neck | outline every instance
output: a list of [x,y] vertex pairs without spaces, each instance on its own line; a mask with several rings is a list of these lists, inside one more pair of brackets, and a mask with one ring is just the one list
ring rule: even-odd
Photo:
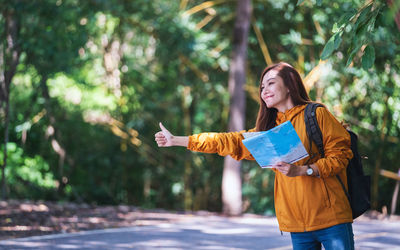
[[291,99],[292,98],[288,98],[288,100],[275,108],[278,110],[278,111],[283,113],[290,109],[294,107],[294,105]]

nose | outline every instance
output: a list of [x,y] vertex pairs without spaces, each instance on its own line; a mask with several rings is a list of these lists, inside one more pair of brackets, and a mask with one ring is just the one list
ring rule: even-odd
[[267,88],[268,87],[264,87],[261,92],[261,95],[265,95],[269,92]]

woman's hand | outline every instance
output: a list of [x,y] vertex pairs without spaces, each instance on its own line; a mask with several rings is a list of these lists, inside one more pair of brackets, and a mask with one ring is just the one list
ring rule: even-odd
[[155,135],[155,140],[157,143],[159,147],[167,147],[174,146],[172,142],[172,140],[174,136],[163,126],[161,122],[159,124],[161,131],[157,132]]
[[272,167],[276,169],[285,175],[289,177],[302,176],[306,175],[306,171],[307,166],[298,166],[284,162],[279,162],[272,166]]

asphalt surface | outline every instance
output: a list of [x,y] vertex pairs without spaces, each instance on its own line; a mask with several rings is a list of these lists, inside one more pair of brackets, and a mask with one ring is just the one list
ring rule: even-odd
[[[230,218],[215,216],[195,216],[182,221],[155,225],[101,230],[87,231],[76,233],[40,236],[0,241],[0,249],[223,249],[273,249],[278,250],[291,249],[291,242],[289,232],[281,234],[275,217],[246,217]],[[356,221],[353,225],[356,245],[356,249],[400,249],[400,222],[372,220],[370,221]]]

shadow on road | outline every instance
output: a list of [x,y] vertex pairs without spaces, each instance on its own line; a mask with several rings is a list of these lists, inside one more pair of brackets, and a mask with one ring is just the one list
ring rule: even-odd
[[[88,231],[76,233],[41,236],[12,240],[0,241],[0,248],[36,249],[133,249],[249,249],[291,249],[290,233],[280,233],[275,217],[245,217],[229,218],[217,216],[187,216],[187,218],[178,222],[166,223],[155,225]],[[400,236],[398,232],[400,226],[399,222],[368,220],[370,221],[355,221],[354,226],[356,249],[400,249]]]

